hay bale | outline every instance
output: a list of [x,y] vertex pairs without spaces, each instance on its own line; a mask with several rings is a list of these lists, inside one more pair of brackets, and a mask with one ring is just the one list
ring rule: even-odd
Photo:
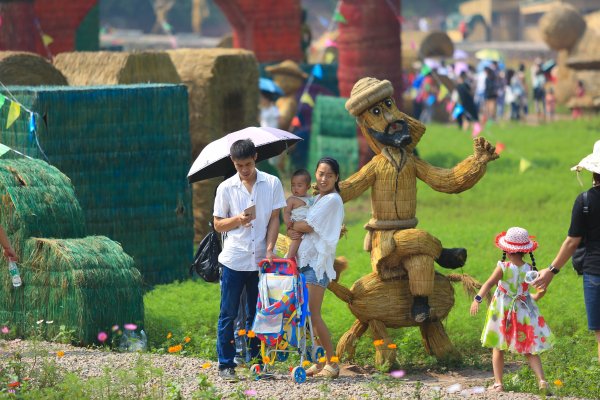
[[[40,334],[47,339],[53,338],[59,331],[60,324],[74,330],[75,340],[85,345],[95,342],[99,331],[107,331],[115,324],[131,323],[142,324],[144,318],[141,275],[134,265],[133,259],[125,253],[119,244],[105,237],[95,236],[81,239],[54,239],[32,238],[25,243],[23,260],[19,267],[24,286],[14,289],[8,274],[0,274],[0,320],[5,321],[16,328],[19,336],[28,337]],[[55,321],[51,324],[42,324],[36,325],[35,320]]]
[[[168,52],[183,82],[187,86],[189,94],[189,122],[192,147],[192,159],[195,159],[206,145],[228,133],[258,124],[258,100],[259,96],[258,83],[258,64],[252,52],[239,49],[220,49],[188,49],[172,50]],[[194,240],[197,244],[209,231],[208,222],[212,220],[212,209],[214,198],[214,183],[195,183],[193,187],[195,222],[194,220],[195,234]]]
[[454,44],[448,35],[444,32],[430,32],[423,40],[420,45],[419,53],[421,58],[436,57],[441,57],[452,58],[454,51]]
[[[187,91],[183,85],[139,85],[92,87],[14,87],[10,89],[15,98],[29,109],[41,114],[47,110],[47,126],[39,118],[37,138],[50,162],[70,177],[75,187],[86,219],[88,234],[107,236],[121,243],[126,252],[133,257],[147,284],[165,283],[185,278],[193,255],[191,193],[186,177],[191,164],[188,119]],[[0,142],[35,157],[42,157],[39,148],[29,138],[28,118],[19,118],[9,129],[0,131]],[[0,125],[5,126],[8,106],[0,109]]]
[[600,70],[600,33],[592,29],[587,29],[581,38],[572,48],[569,53],[570,57],[566,60],[566,64],[568,67],[578,71],[585,70]]
[[54,60],[54,64],[67,78],[70,85],[77,86],[108,85],[144,83],[181,83],[179,76],[168,55],[162,52],[143,51],[145,52],[67,52],[58,54]]
[[68,85],[67,78],[46,59],[34,53],[10,51],[0,51],[0,79],[4,85],[25,85],[30,86],[49,85]]
[[592,97],[587,95],[586,96],[580,97],[572,97],[566,104],[567,107],[571,109],[574,108],[580,108],[587,109],[594,108],[594,102]]
[[540,31],[543,39],[553,50],[569,49],[577,42],[586,29],[586,22],[576,8],[570,4],[566,3],[562,3],[555,6],[540,18],[538,25]]
[[0,163],[0,224],[6,231],[16,252],[22,256],[25,241],[33,236],[69,238],[84,236],[85,229],[83,212],[75,195],[73,186],[68,177],[63,174],[57,169],[40,160],[20,159],[9,159],[1,158]]

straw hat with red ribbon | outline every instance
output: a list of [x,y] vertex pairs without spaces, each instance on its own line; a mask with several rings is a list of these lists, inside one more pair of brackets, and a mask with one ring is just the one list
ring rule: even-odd
[[508,230],[497,235],[495,241],[497,247],[508,253],[526,253],[533,252],[538,246],[538,242],[531,240],[535,236],[530,236],[526,229],[518,227],[510,227]]

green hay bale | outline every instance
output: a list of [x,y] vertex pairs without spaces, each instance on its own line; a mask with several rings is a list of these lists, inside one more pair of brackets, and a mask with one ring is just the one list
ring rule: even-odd
[[40,160],[28,159],[0,159],[0,223],[6,231],[17,253],[22,255],[23,243],[32,236],[70,238],[84,236],[85,229],[83,212],[75,195],[73,186],[70,180],[57,169]]
[[[61,324],[74,331],[75,340],[83,345],[95,342],[98,332],[108,330],[115,324],[134,323],[141,326],[144,318],[141,275],[134,265],[133,259],[125,253],[119,244],[105,237],[94,236],[80,239],[50,239],[32,238],[26,241],[24,251],[25,257],[19,266],[23,284],[20,288],[13,288],[8,273],[0,274],[0,320],[16,328],[19,336],[26,337],[41,335],[47,339],[51,339],[57,335]],[[53,324],[35,324],[37,320],[53,321]]]
[[[37,135],[40,144],[50,163],[58,168],[72,180],[84,213],[88,235],[103,235],[119,242],[127,253],[133,257],[144,278],[145,284],[152,285],[186,278],[193,254],[193,225],[191,205],[191,191],[186,178],[191,162],[191,149],[189,131],[187,90],[184,85],[149,84],[96,87],[10,87],[12,95],[29,109],[47,118],[37,120]],[[30,137],[27,117],[22,116],[7,130],[0,131],[1,142],[33,157],[42,158],[41,151]],[[8,107],[0,108],[0,126],[5,126]]]

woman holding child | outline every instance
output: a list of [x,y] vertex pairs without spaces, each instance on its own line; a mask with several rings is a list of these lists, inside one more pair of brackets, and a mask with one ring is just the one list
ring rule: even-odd
[[325,291],[330,281],[336,277],[336,273],[333,268],[337,244],[339,240],[344,215],[343,202],[339,194],[339,164],[335,159],[326,157],[318,161],[315,174],[318,193],[304,221],[295,221],[288,226],[288,234],[293,241],[302,238],[297,254],[298,264],[305,277],[309,293],[309,306],[311,313],[311,321],[313,329],[321,345],[325,349],[327,360],[311,366],[307,371],[308,376],[318,375],[326,377],[335,378],[339,375],[339,366],[331,359],[335,355],[330,333],[321,315],[321,308]]

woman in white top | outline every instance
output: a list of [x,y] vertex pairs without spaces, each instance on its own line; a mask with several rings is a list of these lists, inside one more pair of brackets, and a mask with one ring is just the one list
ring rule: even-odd
[[339,239],[344,216],[343,202],[339,194],[339,165],[335,159],[326,157],[319,160],[315,174],[317,186],[319,193],[309,210],[305,221],[295,221],[288,230],[288,235],[293,239],[302,237],[302,241],[298,250],[298,264],[306,279],[309,293],[309,304],[312,326],[321,344],[325,350],[327,358],[326,362],[313,365],[307,371],[308,376],[316,375],[335,378],[339,375],[339,367],[336,362],[332,362],[332,357],[335,356],[330,333],[321,316],[321,307],[325,291],[330,281],[337,276],[333,268],[337,244]]

